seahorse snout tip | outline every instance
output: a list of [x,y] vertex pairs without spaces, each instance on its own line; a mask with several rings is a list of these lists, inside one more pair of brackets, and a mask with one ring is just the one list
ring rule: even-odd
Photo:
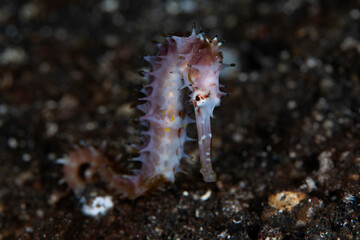
[[201,169],[200,171],[203,176],[204,183],[205,182],[215,182],[217,178],[216,174],[211,168],[211,171],[209,171],[206,169]]

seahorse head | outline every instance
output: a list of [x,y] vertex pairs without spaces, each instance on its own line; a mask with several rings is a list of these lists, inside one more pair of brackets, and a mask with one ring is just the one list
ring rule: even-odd
[[215,107],[220,105],[221,97],[226,94],[220,92],[219,75],[221,70],[226,66],[222,62],[222,55],[218,48],[223,44],[217,40],[217,37],[210,39],[203,33],[196,34],[195,27],[192,33],[189,37],[181,37],[173,36],[168,39],[169,50],[176,51],[179,56],[180,66],[180,72],[184,81],[184,87],[186,87],[191,91],[190,100],[194,107],[195,112],[199,147],[199,152],[201,164],[201,171],[205,182],[212,182],[216,180],[216,175],[212,168],[211,159],[211,141],[212,137],[210,120],[213,115],[213,111]]
[[187,75],[185,79],[191,92],[190,96],[195,112],[198,137],[200,159],[202,167],[201,172],[203,175],[204,181],[211,182],[216,181],[216,176],[211,164],[211,142],[212,138],[211,129],[211,124],[210,120],[213,115],[213,111],[215,107],[220,105],[220,101],[224,93],[220,92],[219,75],[223,66],[222,61],[222,56],[218,49],[222,44],[218,42],[216,37],[212,40],[210,40],[202,34],[189,36],[193,38],[192,50],[187,57]]

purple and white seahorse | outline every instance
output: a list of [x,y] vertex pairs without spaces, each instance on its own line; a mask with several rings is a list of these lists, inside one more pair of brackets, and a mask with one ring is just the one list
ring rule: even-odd
[[[222,56],[218,49],[222,43],[215,38],[211,40],[202,33],[196,34],[194,28],[192,33],[189,37],[172,36],[166,37],[166,43],[160,45],[158,54],[144,58],[151,64],[151,71],[143,73],[148,80],[142,91],[146,96],[141,98],[145,103],[136,107],[145,114],[139,120],[147,122],[148,129],[142,133],[143,143],[137,147],[139,156],[131,160],[141,162],[141,168],[134,171],[132,175],[119,174],[112,170],[107,163],[111,161],[101,151],[91,147],[83,147],[69,153],[65,160],[64,171],[65,179],[68,184],[75,192],[79,192],[91,178],[92,172],[98,172],[103,181],[123,197],[134,199],[157,187],[164,182],[174,182],[176,173],[180,172],[180,159],[187,155],[184,152],[184,143],[190,139],[186,134],[187,126],[194,121],[185,113],[184,106],[186,101],[193,103],[196,119],[201,169],[204,181],[211,182],[216,181],[216,175],[212,167],[211,158],[211,141],[212,137],[210,119],[213,115],[214,108],[220,104],[220,100],[224,93],[220,92],[219,73],[224,66],[222,62]],[[79,169],[84,164],[89,165],[85,173],[85,180],[79,176]],[[190,101],[186,96],[186,88],[190,90]]]

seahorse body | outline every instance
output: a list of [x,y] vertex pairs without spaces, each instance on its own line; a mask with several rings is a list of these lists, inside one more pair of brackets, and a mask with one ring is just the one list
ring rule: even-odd
[[[186,135],[187,125],[195,121],[186,115],[184,110],[185,92],[184,88],[188,88],[191,92],[189,101],[194,105],[198,135],[201,162],[202,166],[201,172],[205,181],[215,181],[216,177],[211,165],[211,132],[210,119],[214,108],[220,104],[220,99],[223,94],[219,90],[219,75],[222,65],[222,57],[218,50],[221,44],[215,38],[211,41],[202,33],[196,34],[194,29],[190,37],[180,37],[176,36],[168,37],[166,43],[160,46],[158,55],[144,58],[151,64],[152,70],[144,74],[149,82],[142,91],[146,96],[140,99],[147,102],[137,107],[145,114],[139,119],[148,123],[148,130],[142,132],[143,138],[143,144],[137,147],[139,151],[139,156],[131,160],[142,162],[140,170],[135,170],[133,175],[123,175],[115,173],[107,164],[109,160],[99,151],[93,148],[81,148],[70,153],[64,166],[65,179],[69,186],[76,191],[80,191],[91,178],[92,173],[97,171],[103,180],[108,183],[110,188],[114,189],[123,197],[133,199],[144,194],[164,182],[174,182],[176,173],[180,171],[180,159],[184,157],[184,143],[190,139]],[[79,178],[79,167],[84,164],[89,164],[83,180]]]

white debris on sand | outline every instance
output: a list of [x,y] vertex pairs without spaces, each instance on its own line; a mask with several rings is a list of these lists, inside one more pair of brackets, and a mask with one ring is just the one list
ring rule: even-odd
[[94,217],[103,216],[106,214],[109,209],[113,208],[114,205],[111,197],[109,196],[98,196],[96,197],[90,201],[90,204],[86,204],[86,202],[85,198],[82,198],[81,201],[84,205],[83,204],[82,210],[83,214]]

